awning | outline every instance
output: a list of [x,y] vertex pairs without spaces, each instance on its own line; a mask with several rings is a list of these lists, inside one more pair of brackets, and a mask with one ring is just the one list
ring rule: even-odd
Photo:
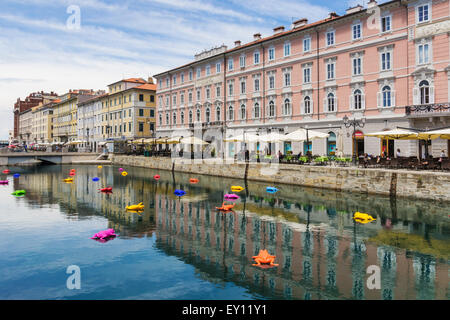
[[450,128],[446,128],[446,129],[435,130],[426,132],[422,132],[418,133],[419,138],[422,139],[428,140],[429,139],[435,139],[439,138],[444,139],[450,139]]
[[286,141],[299,142],[308,140],[312,140],[321,138],[325,138],[329,137],[329,134],[317,131],[311,130],[307,130],[302,128],[297,130],[296,130],[286,135],[282,138],[282,141]]
[[392,130],[383,131],[365,134],[365,136],[377,137],[383,139],[388,139],[409,140],[416,140],[420,138],[418,138],[418,134],[417,132],[404,129],[394,129]]

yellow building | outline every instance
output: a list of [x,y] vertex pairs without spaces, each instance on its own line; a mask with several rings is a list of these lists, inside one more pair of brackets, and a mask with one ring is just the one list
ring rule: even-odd
[[149,138],[154,136],[155,130],[155,104],[156,86],[151,78],[146,81],[140,78],[129,78],[108,85],[108,95],[101,98],[101,107],[98,113],[99,127],[95,129],[96,134],[94,139],[102,144],[113,141],[124,141],[133,140],[139,138]]
[[53,139],[53,106],[61,101],[57,99],[44,104],[41,103],[37,106],[32,108],[32,116],[33,120],[32,127],[32,142],[39,144],[46,144],[50,143]]
[[53,138],[54,142],[60,142],[62,143],[74,141],[78,139],[77,134],[77,104],[91,98],[96,95],[103,93],[102,91],[95,92],[92,90],[70,90],[69,92],[59,97],[60,102],[56,104],[55,103],[53,115]]

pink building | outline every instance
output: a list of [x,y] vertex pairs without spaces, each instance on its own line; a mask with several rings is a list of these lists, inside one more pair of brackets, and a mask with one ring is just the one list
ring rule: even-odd
[[[205,140],[210,141],[215,129],[225,135],[232,130],[258,133],[272,131],[288,133],[300,128],[316,129],[331,134],[329,139],[315,140],[310,144],[296,142],[273,145],[271,149],[304,153],[309,149],[314,154],[334,154],[337,145],[345,155],[368,153],[378,155],[385,149],[391,155],[400,147],[402,155],[415,155],[423,151],[423,142],[411,140],[384,141],[364,134],[399,127],[423,129],[450,127],[450,10],[449,1],[435,0],[395,0],[378,5],[376,1],[369,1],[366,9],[359,6],[348,9],[342,17],[333,12],[325,19],[311,23],[305,18],[294,22],[288,31],[282,26],[273,29],[273,34],[264,38],[259,34],[254,34],[254,41],[244,44],[237,40],[231,49],[223,46],[195,55],[195,61],[157,75],[157,137],[187,135],[195,128],[201,129]],[[429,152],[437,157],[443,148],[448,153],[448,140],[432,140]],[[364,127],[346,128],[342,122],[345,115],[350,119],[365,119]],[[231,144],[226,152],[236,152]]]

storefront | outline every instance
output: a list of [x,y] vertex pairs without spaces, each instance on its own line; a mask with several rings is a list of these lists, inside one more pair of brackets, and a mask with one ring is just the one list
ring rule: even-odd
[[365,152],[364,145],[364,135],[362,131],[355,131],[353,139],[353,155],[354,153],[357,157],[362,156],[363,156]]
[[334,156],[336,152],[336,137],[335,133],[331,132],[329,132],[329,136],[327,139],[327,155],[330,156]]

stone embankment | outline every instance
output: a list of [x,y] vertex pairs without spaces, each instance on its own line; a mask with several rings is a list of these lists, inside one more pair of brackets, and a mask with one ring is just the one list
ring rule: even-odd
[[194,174],[245,179],[252,181],[266,182],[268,186],[281,183],[285,184],[328,189],[346,192],[355,192],[422,199],[428,199],[440,201],[450,201],[450,173],[435,171],[390,170],[388,169],[347,167],[279,164],[275,163],[270,164],[237,162],[237,163],[220,161],[175,159],[136,156],[114,155],[111,158],[113,164],[182,172]]

